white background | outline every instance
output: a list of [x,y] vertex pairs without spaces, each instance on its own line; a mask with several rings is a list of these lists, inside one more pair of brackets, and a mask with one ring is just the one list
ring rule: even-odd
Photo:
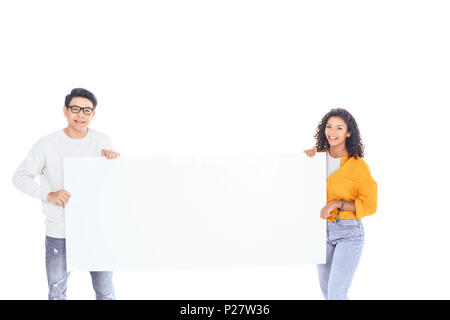
[[[366,245],[350,291],[352,299],[449,299],[447,228],[448,174],[447,130],[450,98],[450,45],[448,38],[450,8],[446,1],[226,1],[9,1],[0,3],[1,57],[0,61],[1,143],[2,157],[0,170],[1,206],[0,242],[2,255],[0,267],[0,299],[45,299],[47,295],[44,253],[44,217],[40,212],[40,202],[12,188],[11,176],[38,138],[67,125],[62,111],[64,96],[74,87],[86,87],[97,95],[99,103],[92,127],[110,135],[117,150],[123,155],[135,156],[193,154],[296,153],[312,146],[315,129],[322,116],[333,107],[345,107],[356,117],[366,148],[366,160],[378,185],[378,212],[373,216],[365,218]],[[314,265],[275,268],[139,272],[117,272],[114,277],[118,299],[322,299]],[[72,299],[93,299],[93,294],[88,273],[72,273],[67,296]]]

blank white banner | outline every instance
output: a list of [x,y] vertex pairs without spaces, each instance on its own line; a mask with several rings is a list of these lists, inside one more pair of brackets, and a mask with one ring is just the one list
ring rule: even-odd
[[64,187],[73,195],[65,207],[68,270],[105,271],[168,268],[250,267],[255,266],[313,264],[325,262],[326,225],[319,215],[326,201],[325,157],[322,153],[311,159],[302,155],[179,157],[121,157],[110,161],[102,157],[64,158]]

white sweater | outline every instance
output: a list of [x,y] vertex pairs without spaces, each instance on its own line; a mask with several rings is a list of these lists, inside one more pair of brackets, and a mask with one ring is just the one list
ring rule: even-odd
[[[72,157],[101,156],[101,149],[112,149],[111,139],[108,136],[92,129],[88,129],[88,133],[84,138],[78,139],[73,139],[68,137],[62,129],[41,138],[32,148],[25,159],[18,167],[13,176],[12,181],[14,186],[25,193],[31,196],[42,200],[42,208],[43,212],[46,217],[46,234],[51,237],[58,238],[65,238],[65,231],[64,208],[58,205],[53,204],[47,201],[47,197],[50,192],[55,192],[64,188],[64,178],[63,157]],[[38,174],[40,179],[40,185],[33,180]]]

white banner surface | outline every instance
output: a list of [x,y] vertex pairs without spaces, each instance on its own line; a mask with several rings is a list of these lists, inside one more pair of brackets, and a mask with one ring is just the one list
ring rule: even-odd
[[325,262],[326,224],[318,215],[326,202],[325,156],[319,153],[312,159],[302,154],[298,155],[186,157],[121,157],[110,161],[102,157],[64,158],[64,176],[65,188],[72,196],[65,208],[68,270],[105,271],[174,268],[244,267],[278,265],[313,264]]

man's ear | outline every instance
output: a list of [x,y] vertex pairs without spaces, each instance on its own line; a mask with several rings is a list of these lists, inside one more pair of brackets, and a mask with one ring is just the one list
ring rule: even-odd
[[67,118],[67,114],[68,108],[67,110],[66,106],[63,106],[63,112],[65,117]]
[[90,120],[92,120],[94,118],[95,112],[95,108],[93,112],[92,112]]

